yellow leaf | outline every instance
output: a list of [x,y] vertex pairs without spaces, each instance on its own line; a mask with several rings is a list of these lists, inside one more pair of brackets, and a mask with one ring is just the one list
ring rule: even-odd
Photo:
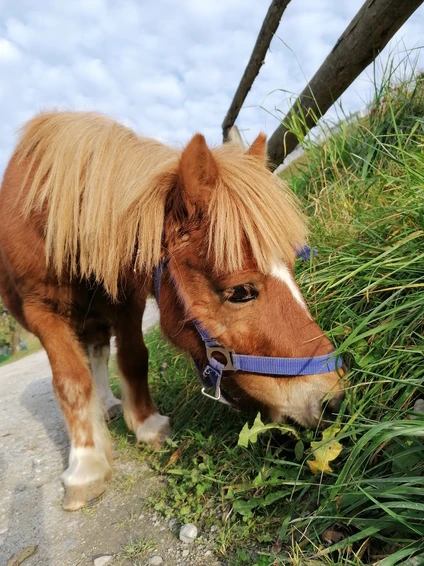
[[343,448],[343,446],[337,441],[334,438],[340,430],[339,425],[333,425],[322,432],[322,440],[318,442],[312,442],[311,447],[313,451],[314,460],[308,460],[307,462],[310,468],[311,472],[315,474],[319,472],[332,472],[329,462],[336,459],[339,455]]

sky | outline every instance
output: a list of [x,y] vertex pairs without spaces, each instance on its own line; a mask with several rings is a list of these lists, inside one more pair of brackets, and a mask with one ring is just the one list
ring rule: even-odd
[[[252,50],[269,5],[268,0],[134,0],[0,0],[0,176],[16,144],[19,127],[39,111],[53,109],[95,111],[105,113],[131,127],[139,133],[182,148],[196,131],[203,133],[210,144],[220,144],[222,123]],[[237,120],[247,142],[251,142],[261,130],[271,135],[295,94],[299,94],[319,67],[362,4],[362,0],[292,0],[285,12],[264,64]],[[399,31],[380,57],[380,65],[384,65],[390,50],[401,54],[424,44],[424,4]],[[348,113],[362,108],[372,97],[372,67],[359,77],[342,97],[343,109]],[[424,68],[424,56],[420,56],[419,67]]]

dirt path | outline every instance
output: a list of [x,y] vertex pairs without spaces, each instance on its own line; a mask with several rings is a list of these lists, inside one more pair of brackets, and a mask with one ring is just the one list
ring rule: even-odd
[[[200,536],[191,546],[181,543],[167,522],[146,507],[146,499],[155,490],[160,489],[160,480],[139,462],[125,461],[116,451],[114,466],[114,477],[109,483],[105,496],[91,507],[72,513],[65,512],[60,508],[64,490],[59,477],[65,467],[69,448],[64,421],[53,395],[51,383],[51,371],[44,350],[0,368],[0,383],[1,391],[0,416],[0,566],[6,565],[11,556],[33,545],[39,545],[34,554],[25,560],[24,566],[75,566],[92,565],[96,557],[110,555],[112,559],[103,563],[112,566],[120,564],[207,565],[213,564],[216,560]],[[150,303],[143,326],[149,327],[157,321],[157,312]],[[137,543],[141,553],[137,557]]]

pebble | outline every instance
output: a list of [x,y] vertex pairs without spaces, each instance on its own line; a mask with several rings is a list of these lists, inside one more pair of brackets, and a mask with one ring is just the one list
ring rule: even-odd
[[414,420],[418,419],[420,414],[424,413],[424,399],[420,398],[415,401],[412,411],[418,414],[413,415],[409,415],[409,419]]
[[152,566],[158,566],[163,563],[163,560],[161,556],[157,555],[153,556],[149,559],[148,564]]
[[190,543],[194,541],[196,539],[198,531],[196,526],[194,524],[188,523],[181,527],[179,534],[179,538],[182,542],[186,543]]
[[190,551],[188,549],[184,549],[186,550],[183,550],[182,554],[183,558],[187,558],[189,554]]
[[109,563],[112,558],[112,555],[105,555],[94,559],[94,566],[104,566]]
[[179,521],[175,518],[171,518],[168,523],[170,531],[176,531],[178,527]]
[[418,413],[424,413],[424,399],[417,399],[414,405],[414,411]]

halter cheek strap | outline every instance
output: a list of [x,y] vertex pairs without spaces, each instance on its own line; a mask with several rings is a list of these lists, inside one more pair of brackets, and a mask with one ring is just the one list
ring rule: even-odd
[[[192,322],[205,345],[208,362],[203,371],[195,361],[202,385],[201,393],[207,397],[234,407],[236,404],[221,388],[222,373],[228,371],[235,372],[240,371],[276,377],[288,377],[304,375],[320,374],[335,371],[341,368],[343,364],[342,358],[331,353],[325,355],[302,358],[287,358],[256,356],[237,354],[230,348],[224,346],[209,334],[199,321],[193,318]],[[161,281],[164,270],[169,260],[167,260],[154,269],[153,280],[154,293],[158,306]],[[304,260],[308,260],[316,255],[317,251],[306,246],[297,253]],[[212,389],[214,394],[207,393],[207,389]]]

